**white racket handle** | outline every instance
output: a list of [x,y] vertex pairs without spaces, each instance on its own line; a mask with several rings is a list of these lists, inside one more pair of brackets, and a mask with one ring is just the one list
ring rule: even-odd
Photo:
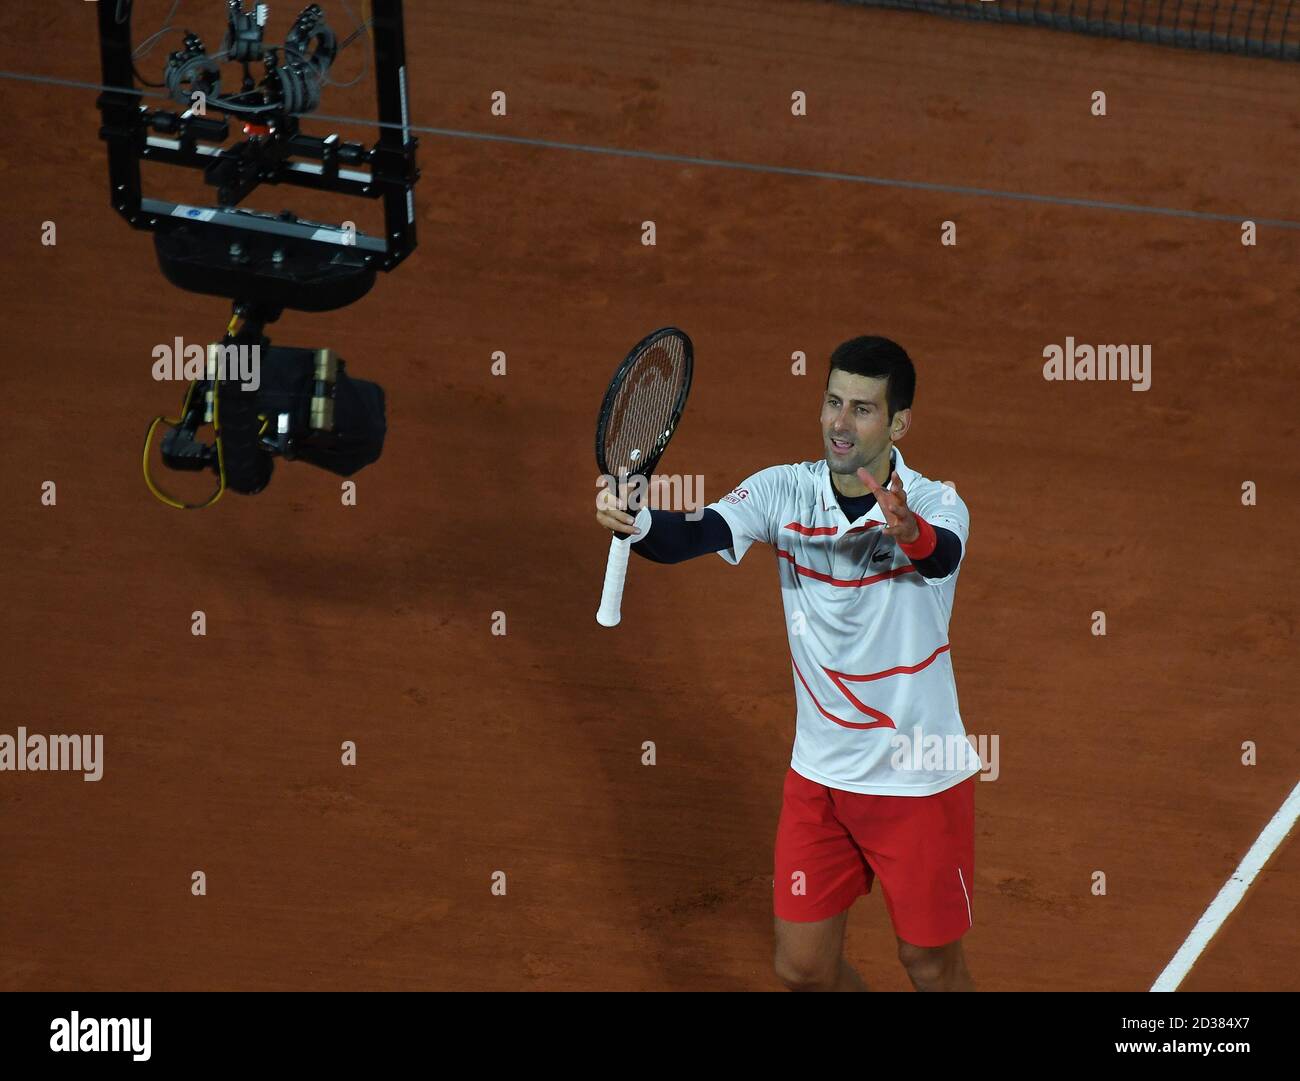
[[612,627],[618,625],[621,619],[621,604],[631,546],[630,540],[614,535],[611,541],[600,604],[596,617],[597,622],[606,627]]

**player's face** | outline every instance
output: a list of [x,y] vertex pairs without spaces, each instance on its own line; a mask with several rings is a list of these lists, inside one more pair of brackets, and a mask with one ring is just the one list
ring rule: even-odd
[[887,456],[891,444],[890,423],[886,400],[887,378],[861,376],[836,369],[831,372],[821,411],[821,421],[826,459],[832,472],[839,474],[854,474],[861,467],[873,469],[883,456]]

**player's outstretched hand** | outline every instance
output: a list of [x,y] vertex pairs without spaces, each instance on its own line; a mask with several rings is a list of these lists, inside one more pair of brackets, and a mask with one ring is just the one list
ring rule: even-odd
[[866,468],[860,468],[856,474],[875,496],[886,518],[886,525],[882,531],[905,545],[919,538],[920,532],[914,513],[907,507],[906,494],[896,472],[891,474],[889,488],[883,488]]
[[596,518],[601,527],[622,534],[638,534],[642,531],[634,525],[635,517],[627,512],[627,481],[620,478],[618,485],[619,490],[617,495],[607,487],[601,488],[597,496],[597,505]]

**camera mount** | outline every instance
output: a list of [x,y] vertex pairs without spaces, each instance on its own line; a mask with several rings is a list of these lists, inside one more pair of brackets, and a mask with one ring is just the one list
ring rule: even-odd
[[[342,48],[320,5],[312,2],[299,13],[281,46],[264,42],[269,5],[245,9],[242,0],[225,0],[227,28],[218,51],[210,55],[199,35],[184,31],[183,47],[169,54],[162,83],[183,111],[147,107],[140,101],[132,40],[133,0],[102,0],[98,8],[102,80],[100,136],[108,146],[111,203],[133,228],[152,232],[162,274],[180,289],[230,299],[235,313],[219,348],[251,349],[268,368],[266,386],[256,397],[211,369],[190,384],[179,418],[156,418],[146,437],[144,472],[151,491],[172,506],[191,507],[161,494],[149,474],[148,452],[154,429],[164,420],[174,428],[163,440],[163,463],[174,469],[213,469],[220,479],[212,504],[228,486],[251,495],[269,482],[273,456],[298,457],[345,476],[380,457],[385,428],[383,391],[375,384],[350,378],[330,351],[273,347],[263,330],[287,309],[319,313],[345,307],[369,293],[378,272],[394,270],[416,247],[414,186],[419,176],[409,118],[402,1],[373,0],[368,30],[372,44],[380,133],[372,146],[303,132],[299,119],[318,108],[331,66]],[[383,202],[384,234],[360,232],[352,222],[329,224],[304,219],[287,210],[274,215],[238,205],[263,184],[305,187]],[[197,169],[216,192],[216,205],[198,207],[143,195],[142,161]],[[223,91],[222,63],[240,63],[244,74],[237,93]],[[214,444],[198,443],[194,432],[204,423],[214,426]],[[243,138],[229,144],[233,124],[241,125]],[[265,74],[257,81],[251,67],[260,60]]]
[[[230,98],[221,95],[219,62],[206,54],[196,35],[186,33],[185,47],[168,58],[167,86],[192,103],[184,112],[143,107],[134,81],[131,23],[133,0],[108,0],[98,6],[103,83],[110,88],[98,100],[103,122],[99,133],[108,145],[111,204],[134,228],[156,232],[155,246],[163,273],[182,289],[253,302],[271,297],[280,307],[321,312],[350,304],[370,290],[377,270],[394,270],[416,246],[414,198],[416,139],[410,134],[401,0],[374,0],[371,24],[380,134],[373,146],[302,133],[298,117],[318,106],[321,83],[338,49],[334,36],[315,3],[300,13],[282,48],[267,51],[261,41],[267,5],[247,14],[238,0],[227,0],[229,26],[219,57],[244,63],[246,73],[242,92]],[[237,206],[261,184],[293,185],[383,201],[385,235],[376,237],[347,226],[306,221],[287,211],[274,216]],[[197,207],[143,196],[140,162],[152,161],[203,170],[205,181],[217,190],[216,207]],[[268,69],[262,84],[253,84],[247,66],[260,51]],[[227,148],[232,117],[242,123],[244,139]]]

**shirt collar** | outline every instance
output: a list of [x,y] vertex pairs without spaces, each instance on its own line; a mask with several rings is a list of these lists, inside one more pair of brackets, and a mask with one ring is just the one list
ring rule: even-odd
[[[848,521],[847,517],[839,503],[828,463],[824,458],[820,461],[821,473],[821,499],[823,510],[837,512]],[[893,463],[893,470],[898,476],[904,488],[909,488],[916,473],[906,466],[902,454],[895,445],[891,452]],[[884,513],[877,502],[862,516],[863,520],[885,522]]]

